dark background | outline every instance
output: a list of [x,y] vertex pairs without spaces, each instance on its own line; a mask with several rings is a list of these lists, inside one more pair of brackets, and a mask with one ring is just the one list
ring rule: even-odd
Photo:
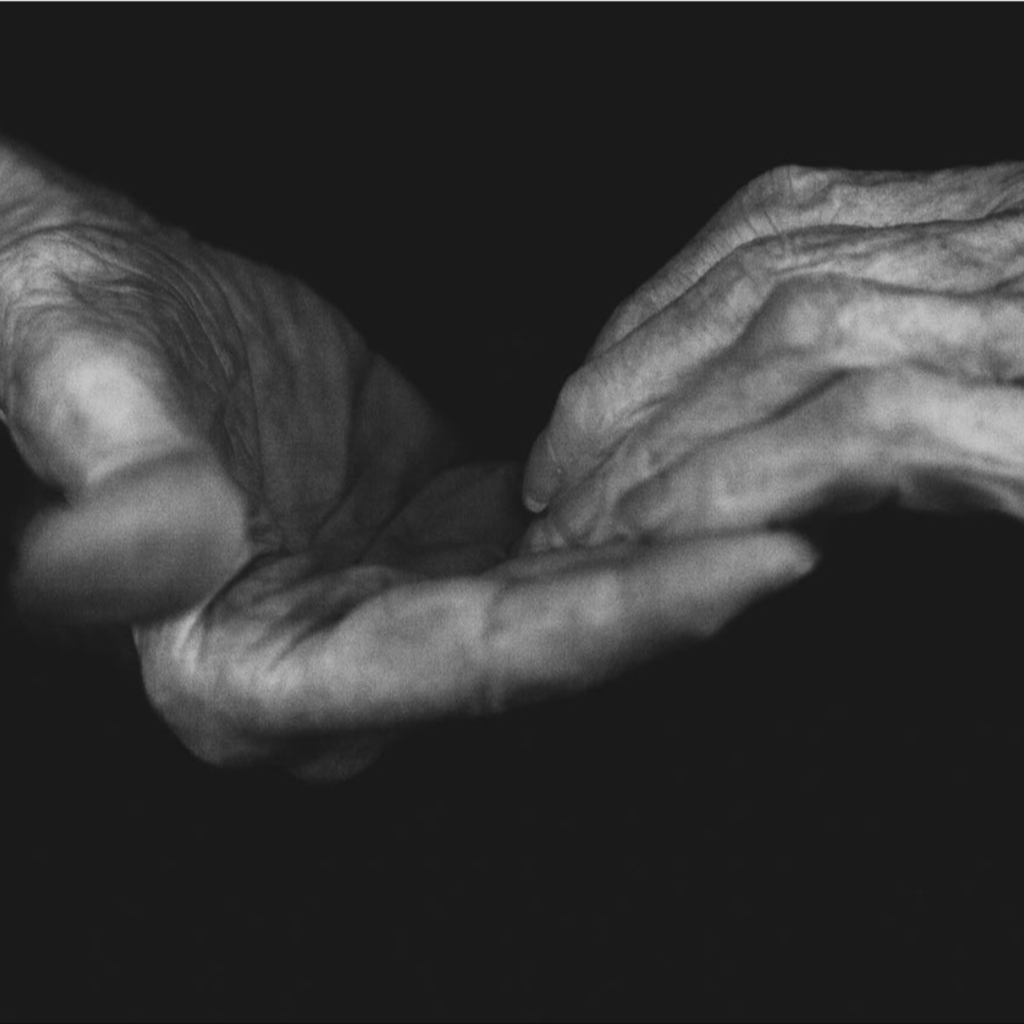
[[[1022,914],[1020,652],[1024,530],[994,516],[949,520],[886,511],[811,526],[827,555],[816,577],[748,614],[710,645],[666,659],[584,699],[422,733],[352,785],[310,789],[270,771],[220,772],[193,762],[148,709],[122,636],[31,630],[6,611],[0,641],[4,703],[2,1019],[567,1019],[1020,1019]],[[198,19],[184,31],[168,12],[120,20],[115,33],[61,19],[61,36],[74,58],[25,43],[24,61],[0,61],[0,132],[28,141],[66,165],[126,192],[168,222],[302,276],[331,298],[491,455],[521,457],[612,307],[676,251],[744,181],[778,163],[915,168],[1024,158],[1012,64],[984,49],[979,76],[959,59],[979,49],[964,31],[942,44],[893,41],[888,23],[807,25],[805,42],[781,48],[782,27],[737,13],[717,33],[644,14],[625,27],[622,16],[467,11],[445,30],[439,13],[392,8],[386,27],[273,15],[224,34]],[[33,489],[5,437],[0,454],[4,538],[22,521]]]

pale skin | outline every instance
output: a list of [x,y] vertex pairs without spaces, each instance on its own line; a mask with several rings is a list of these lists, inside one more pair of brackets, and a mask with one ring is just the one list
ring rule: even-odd
[[307,779],[343,779],[365,766],[391,737],[417,724],[453,715],[478,715],[595,685],[656,650],[706,637],[754,601],[809,572],[815,556],[802,539],[781,530],[658,545],[629,544],[536,555],[515,553],[530,519],[521,503],[521,466],[467,464],[461,440],[337,310],[298,282],[155,224],[129,205],[8,144],[0,145],[0,409],[20,452],[35,473],[64,493],[65,503],[35,521],[23,539],[15,585],[24,602],[64,619],[133,623],[147,694],[190,751],[216,765],[272,761]]
[[582,368],[566,383],[551,422],[535,445],[526,473],[525,502],[543,515],[532,526],[524,548],[539,552],[615,542],[657,543],[778,526],[828,506],[863,507],[891,496],[909,508],[949,511],[976,506],[1024,516],[1024,203],[1024,164],[926,174],[856,173],[783,168],[756,180],[729,203],[691,244],[615,312]]
[[1024,360],[1016,284],[1024,268],[1021,170],[1012,167],[910,180],[780,172],[755,184],[612,318],[586,365],[571,380],[526,469],[525,503],[545,513],[529,528],[517,465],[468,465],[459,439],[343,316],[301,284],[154,224],[128,205],[0,143],[0,409],[27,464],[66,495],[66,504],[35,522],[24,539],[16,584],[24,599],[61,617],[133,623],[148,695],[191,751],[218,765],[273,761],[308,779],[342,779],[364,766],[393,734],[439,717],[488,713],[595,685],[660,649],[707,637],[753,602],[810,572],[816,555],[786,524],[841,491],[864,501],[892,489],[912,503],[954,508],[964,493],[1013,509],[1024,464],[1024,423],[1012,382]]

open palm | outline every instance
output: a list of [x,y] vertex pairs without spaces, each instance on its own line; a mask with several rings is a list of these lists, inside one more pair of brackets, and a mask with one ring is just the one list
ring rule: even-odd
[[467,464],[461,442],[392,366],[370,352],[354,328],[331,306],[296,281],[157,226],[128,206],[12,150],[0,151],[0,407],[20,450],[36,473],[60,487],[67,502],[38,520],[23,541],[21,591],[58,615],[133,622],[149,697],[191,750],[216,764],[275,760],[308,777],[341,777],[361,766],[383,737],[420,720],[499,711],[513,703],[593,684],[667,643],[710,633],[760,594],[788,583],[811,564],[807,548],[793,536],[766,532],[673,543],[516,555],[527,521],[520,502],[520,468],[511,464]]

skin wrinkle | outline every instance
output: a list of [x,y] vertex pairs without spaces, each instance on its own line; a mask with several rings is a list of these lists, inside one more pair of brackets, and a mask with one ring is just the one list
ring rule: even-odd
[[[903,370],[881,375],[867,373],[845,378],[839,388],[828,397],[829,405],[817,414],[827,433],[812,432],[813,443],[844,455],[830,475],[836,483],[858,479],[881,497],[895,486],[912,499],[912,489],[906,485],[907,470],[929,466],[945,473],[953,465],[958,479],[974,477],[981,498],[992,492],[985,479],[1019,476],[1024,463],[1024,452],[1020,452],[1019,431],[1008,435],[1013,442],[1009,449],[996,434],[987,453],[976,445],[968,452],[956,438],[941,439],[951,420],[949,411],[956,408],[956,396],[949,393],[949,385],[940,375]],[[644,484],[629,496],[621,515],[635,517],[637,527],[664,529],[658,508],[675,517],[692,503],[679,504],[675,497],[683,479],[690,480],[691,470],[684,463],[679,483],[673,483],[670,473]],[[725,491],[743,495],[751,489],[750,478],[743,475],[746,459],[731,452],[732,462],[719,463],[710,450],[703,466],[710,479],[721,481],[730,464],[740,467],[730,487],[726,479]],[[717,521],[717,516],[727,516],[720,526],[733,525],[728,501],[717,505],[711,500],[696,503],[712,516],[701,520],[701,527]],[[790,444],[773,441],[766,450],[788,452],[797,450]],[[991,422],[985,417],[979,439],[993,438]],[[676,535],[678,518],[672,519],[672,532]],[[736,431],[731,438],[743,439],[743,431]],[[929,400],[908,398],[916,392]],[[751,525],[745,518],[735,525]],[[761,480],[774,482],[770,473]]]
[[[1024,269],[1024,247],[1005,241],[999,227],[971,222],[949,222],[871,231],[843,227],[840,236],[824,235],[817,228],[783,240],[761,240],[739,248],[728,261],[713,269],[693,291],[660,312],[634,343],[625,338],[612,352],[584,368],[581,380],[561,398],[561,416],[556,412],[555,423],[567,423],[582,403],[604,411],[600,422],[617,426],[619,434],[634,428],[632,403],[641,400],[646,408],[660,401],[677,387],[694,363],[706,358],[728,337],[743,334],[760,308],[781,284],[808,275],[835,274],[838,266],[848,276],[867,281],[970,291],[993,285],[992,235],[996,236],[1010,253],[999,253],[1000,276],[1017,278]],[[602,432],[597,429],[596,416],[587,416],[569,437],[592,436],[597,443],[592,454],[580,452],[576,443],[567,447],[553,444],[560,464],[591,468],[591,459],[601,451]],[[730,310],[728,325],[700,323],[699,310]],[[686,349],[666,348],[666,339],[686,333]],[[922,263],[931,271],[924,282],[920,281]],[[980,250],[990,252],[987,261],[976,255]],[[950,239],[962,245],[949,248]],[[616,391],[625,397],[614,401]]]
[[[135,337],[172,336],[177,344],[163,348],[161,355],[172,355],[189,369],[179,371],[180,378],[188,374],[191,397],[196,394],[196,385],[207,392],[209,406],[215,407],[218,395],[223,389],[208,357],[201,354],[203,348],[188,339],[207,336],[207,325],[171,290],[154,290],[144,280],[124,278],[115,282],[91,283],[85,287],[68,281],[68,290],[75,303],[103,315],[113,332],[125,333],[125,324],[132,324]],[[113,295],[119,299],[113,310],[107,300]]]
[[[196,385],[208,388],[209,399],[201,403],[202,417],[210,426],[222,419],[219,396],[231,392],[223,383],[234,376],[224,340],[233,335],[240,340],[232,347],[245,354],[240,332],[231,330],[230,304],[222,301],[219,305],[220,313],[214,313],[202,291],[194,287],[194,274],[172,255],[152,245],[135,242],[131,260],[117,258],[120,251],[130,244],[122,232],[89,230],[73,238],[77,250],[87,255],[102,277],[101,281],[91,274],[88,283],[65,273],[61,281],[70,301],[81,309],[91,309],[120,331],[126,322],[136,322],[143,338],[158,333],[179,339],[175,346],[162,346],[162,353],[180,358],[189,353],[177,375],[179,379],[187,377],[190,384],[176,395],[195,409]],[[254,483],[251,471],[243,472],[239,480],[250,494],[261,493],[258,476]],[[232,463],[238,470],[247,464],[261,474],[262,458],[237,461],[237,449]],[[35,244],[51,242],[44,232],[32,236]],[[209,356],[219,360],[219,372],[215,374]],[[247,405],[255,411],[256,403],[250,400]],[[236,432],[236,436],[250,436],[245,432]]]
[[[223,615],[215,615],[216,605],[210,607],[204,615],[185,622],[184,639],[174,646],[174,656],[188,672],[203,672],[202,666],[212,658],[212,664],[205,670],[212,673],[213,681],[197,687],[185,687],[185,691],[194,695],[186,698],[178,719],[178,729],[187,739],[188,729],[198,728],[195,721],[196,715],[202,712],[202,700],[216,702],[230,697],[223,694],[224,687],[240,686],[249,694],[257,678],[271,678],[280,672],[296,672],[290,656],[299,647],[311,647],[324,648],[330,641],[317,632],[326,626],[332,635],[342,635],[359,625],[344,618],[344,608],[332,608],[333,614],[320,614],[317,622],[308,622],[295,595],[278,594],[264,604],[260,624],[254,624],[258,630],[264,630],[268,619],[279,639],[268,645],[262,642],[253,648],[247,646],[259,633],[255,633],[247,640],[245,633],[237,635],[233,641],[225,645],[223,636],[218,637],[216,644],[211,640],[218,628],[217,621]],[[235,760],[239,757],[238,735],[232,740],[225,736],[224,751],[219,754],[214,750],[216,743],[211,739],[218,729],[240,730],[238,719],[251,717],[250,710],[244,714],[240,713],[229,717],[233,723],[226,724],[224,716],[215,716],[216,726],[212,732],[207,728],[199,729],[202,738],[196,744],[202,749],[204,758]],[[349,688],[344,700],[368,701],[368,708],[375,707],[377,716],[391,714],[385,708],[373,704],[374,700],[386,700],[386,693],[375,690],[372,686],[360,697],[350,689],[350,685],[358,688],[370,686],[369,682],[353,682],[349,679],[344,685]],[[275,705],[267,713],[269,722],[276,722],[276,728],[283,729],[284,725],[279,716],[282,707]],[[160,704],[167,718],[174,720],[173,699],[169,701],[165,692]],[[410,710],[401,700],[390,706],[392,712],[406,714]],[[391,388],[392,371],[380,369],[380,380]],[[371,387],[359,387],[359,401],[369,401]],[[441,669],[451,658],[451,653],[437,652]],[[509,548],[506,543],[492,546],[490,559],[494,559],[494,553]],[[345,703],[348,710],[341,720],[351,723],[352,703]],[[235,675],[225,681],[223,674],[228,671],[224,666],[231,666]],[[223,592],[217,597],[221,607],[226,609],[225,596]],[[196,643],[199,649],[193,653],[185,653],[190,645]],[[228,615],[226,620],[234,630],[239,626]],[[301,632],[297,634],[289,632],[292,624],[299,626]],[[338,630],[330,630],[336,617],[339,621]],[[143,650],[153,650],[152,645],[143,642]],[[373,463],[367,462],[366,472],[370,473]],[[396,665],[394,672],[408,671]],[[166,686],[175,687],[173,679],[168,684],[164,676]],[[401,504],[394,505],[396,512],[401,510]],[[220,665],[222,669],[214,670],[212,665]],[[333,656],[343,656],[339,649]],[[323,694],[318,700],[329,700]],[[332,694],[329,699],[337,699],[337,694]],[[376,362],[375,366],[382,368],[383,364]],[[458,515],[453,515],[453,521],[458,521]],[[266,641],[274,634],[266,634]],[[311,693],[305,692],[305,698],[309,698]],[[254,368],[253,379],[258,378]],[[197,703],[196,692],[201,694]],[[317,598],[323,598],[324,594],[317,594]],[[471,676],[466,682],[472,683]],[[301,688],[303,684],[294,683]],[[287,677],[294,682],[293,676]]]
[[[211,301],[211,288],[197,288],[196,272],[171,253],[154,247],[146,252],[151,264],[143,269],[126,269],[125,282],[137,282],[135,288],[144,301],[143,312],[150,303],[157,309],[167,310],[171,316],[162,319],[175,325],[174,332],[178,345],[171,347],[170,352],[188,353],[188,358],[204,370],[198,377],[199,383],[208,382],[212,394],[226,390],[227,384],[237,376],[236,360],[231,358],[228,353],[241,347],[241,333],[223,291],[216,290],[216,277],[207,275],[214,283],[214,293],[220,297],[220,301]],[[212,371],[215,364],[219,364],[220,374]],[[229,346],[228,338],[235,339]]]
[[263,452],[261,423],[249,350],[249,332],[246,325],[234,311],[232,302],[226,300],[225,305],[232,313],[232,322],[235,328],[240,366],[239,371],[230,376],[224,399],[224,433],[231,441],[230,446],[233,453],[242,452],[252,469],[251,491],[254,495],[253,528],[254,539],[260,547],[280,545],[281,529],[262,502],[254,497],[266,493],[266,463]]
[[[847,324],[836,314],[859,297],[824,281],[837,273],[921,290],[990,294],[996,270],[1021,272],[1020,225],[1012,218],[975,225],[977,211],[1005,193],[1006,173],[956,172],[943,177],[788,172],[768,175],[741,194],[655,284],[617,315],[619,326],[665,299],[665,308],[576,379],[561,412],[580,432],[626,430],[632,441],[604,469],[658,474],[667,495],[679,484],[673,447],[648,447],[650,424],[679,403],[699,398],[713,416],[728,417],[737,402],[765,406],[766,421],[748,436],[743,422],[724,445],[725,463],[701,454],[710,488],[724,481],[722,511],[748,516],[754,527],[692,542],[631,536],[614,514],[615,482],[595,482],[600,528],[627,539],[608,552],[579,545],[502,564],[522,528],[511,467],[460,466],[461,476],[446,476],[461,450],[448,429],[389,364],[368,354],[356,330],[312,292],[267,269],[200,246],[181,234],[138,228],[129,214],[106,255],[102,232],[82,228],[84,244],[125,267],[105,272],[111,287],[75,292],[82,279],[66,266],[64,296],[80,317],[89,298],[154,358],[153,391],[183,392],[176,413],[219,452],[231,475],[249,479],[252,525],[278,525],[275,548],[246,570],[240,566],[168,621],[137,633],[147,691],[186,744],[215,764],[272,758],[300,770],[316,733],[342,752],[348,739],[446,715],[493,713],[524,699],[592,685],[619,666],[713,631],[754,600],[809,571],[814,558],[795,536],[762,528],[785,522],[793,505],[821,501],[838,482],[878,487],[880,472],[910,472],[888,449],[901,445],[918,461],[961,481],[968,463],[990,473],[1018,406],[1002,400],[981,423],[976,403],[985,393],[941,393],[912,370],[880,380],[883,348],[899,361],[930,343],[927,313],[899,314],[884,295]],[[76,185],[64,191],[99,223],[107,206]],[[1013,327],[988,310],[983,325],[993,346]],[[948,221],[959,205],[968,224],[906,227],[906,219]],[[56,190],[40,197],[43,217],[67,211]],[[779,304],[775,338],[757,314],[768,300]],[[954,411],[938,444],[931,435],[943,401]],[[571,471],[579,464],[577,450],[557,436],[556,450]],[[22,379],[30,389],[41,347],[22,358]],[[831,407],[820,380],[842,366]],[[790,335],[799,333],[804,364],[771,362],[797,359]],[[791,369],[800,371],[800,393],[785,392]],[[774,405],[761,399],[760,388],[779,388]],[[678,521],[686,503],[660,510]],[[778,289],[785,276],[812,282]],[[853,332],[869,332],[853,356]],[[969,332],[972,311],[952,328]],[[48,398],[61,401],[59,373]],[[942,335],[951,358],[958,338]]]
[[[971,483],[984,501],[982,478],[1002,475],[985,453],[996,452],[1015,466],[1021,461],[1004,434],[1016,405],[984,418],[957,397],[973,386],[1016,381],[1024,377],[1024,307],[1019,298],[1024,267],[1024,169],[1018,165],[938,175],[852,174],[786,171],[791,208],[777,211],[780,194],[770,176],[751,184],[709,227],[613,317],[613,334],[627,321],[623,308],[646,309],[677,277],[679,293],[611,347],[598,348],[564,392],[546,435],[565,468],[552,493],[531,496],[548,511],[531,529],[523,545],[534,551],[666,535],[643,517],[643,489],[655,508],[657,490],[677,521],[694,520],[700,502],[684,488],[699,485],[695,459],[704,458],[707,483],[738,494],[794,485],[769,473],[774,457],[827,441],[836,451],[858,451],[858,416],[866,416],[881,439],[870,460],[862,452],[826,468],[836,485],[878,487],[871,474],[888,466],[889,451],[916,462],[932,458],[936,475],[969,476],[962,458],[940,438],[950,425],[917,405],[929,401],[969,432],[961,436],[979,462]],[[814,408],[834,388],[844,398],[839,418],[832,412],[815,428],[800,425],[800,408]],[[948,377],[952,389],[939,393],[915,386],[922,372]],[[716,446],[764,433],[764,450],[723,447],[719,465]],[[541,482],[545,450],[535,447],[526,479]],[[776,232],[736,244],[737,234],[759,233],[761,213]],[[821,227],[823,204],[846,207],[833,219],[839,226]],[[685,267],[711,267],[687,285]],[[732,240],[730,255],[715,263],[723,238]],[[748,527],[774,519],[754,518]]]
[[[635,303],[638,313],[630,317],[617,311],[614,330],[605,329],[589,358],[595,358],[639,328],[741,246],[756,242],[760,236],[738,230],[751,195],[761,202],[781,202],[784,206],[767,221],[774,231],[776,218],[783,217],[786,230],[838,223],[840,216],[849,227],[882,227],[894,224],[947,221],[951,219],[980,219],[1001,211],[1019,209],[1024,203],[1024,174],[1017,165],[997,165],[990,169],[911,175],[882,172],[836,172],[789,166],[771,171],[756,180],[720,210],[689,246],[620,307],[625,310]],[[796,217],[785,206],[787,196],[799,195],[803,191],[819,202],[804,200]],[[986,178],[1007,179],[993,199],[991,186],[986,188]],[[722,247],[716,239],[733,235],[732,244]],[[948,182],[960,182],[956,195],[950,193]],[[781,192],[773,185],[784,177],[787,181]],[[820,207],[831,207],[831,216],[823,217]],[[887,190],[884,203],[879,203],[880,188]],[[673,272],[692,263],[689,272]],[[694,256],[702,252],[712,253],[711,258]],[[891,211],[880,219],[878,211]],[[747,227],[757,227],[746,220]],[[735,221],[739,209],[741,220]]]
[[[253,369],[253,362],[250,350],[250,337],[259,337],[255,331],[252,335],[243,328],[240,334],[240,350],[245,370],[245,378],[248,382],[247,393],[252,399],[251,407],[253,411],[251,419],[251,430],[243,432],[242,436],[249,438],[256,455],[259,493],[263,494],[267,493],[267,465],[264,454],[265,448],[263,437],[264,431],[264,424],[259,412],[256,381]],[[285,547],[284,531],[277,517],[273,515],[273,511],[268,509],[273,525],[275,546]]]
[[[87,260],[76,259],[74,270],[65,270],[59,263],[55,271],[55,291],[39,298],[31,304],[74,309],[76,316],[89,313],[116,334],[125,333],[125,323],[134,324],[139,338],[151,338],[158,332],[170,328],[183,347],[194,330],[178,325],[178,316],[183,314],[195,328],[204,329],[182,300],[164,302],[160,301],[161,290],[154,291],[147,281],[129,268],[79,246],[80,239],[74,242],[76,250]],[[207,371],[189,378],[202,385],[211,379]],[[157,316],[154,323],[154,310],[170,309],[172,316]],[[24,337],[26,332],[14,329],[8,336]],[[82,279],[82,270],[86,265],[89,269],[88,279]],[[51,241],[43,237],[38,237],[37,244]],[[111,270],[120,270],[119,276],[111,276]],[[23,306],[27,296],[22,295],[20,301]]]

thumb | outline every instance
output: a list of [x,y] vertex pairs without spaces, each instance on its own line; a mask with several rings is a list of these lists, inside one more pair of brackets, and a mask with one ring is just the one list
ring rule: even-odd
[[147,335],[93,327],[76,307],[57,316],[29,318],[30,334],[6,338],[2,398],[8,426],[18,449],[36,475],[62,492],[66,500],[32,520],[22,538],[13,576],[14,595],[23,610],[71,621],[140,623],[182,612],[210,595],[239,569],[247,551],[246,504],[188,413],[188,380],[179,383],[159,344]]
[[68,621],[140,623],[166,617],[198,604],[238,571],[248,556],[244,499],[211,454],[199,449],[163,455],[131,466],[103,480],[70,506],[45,512],[30,523],[22,540],[13,578],[14,598],[24,610]]

